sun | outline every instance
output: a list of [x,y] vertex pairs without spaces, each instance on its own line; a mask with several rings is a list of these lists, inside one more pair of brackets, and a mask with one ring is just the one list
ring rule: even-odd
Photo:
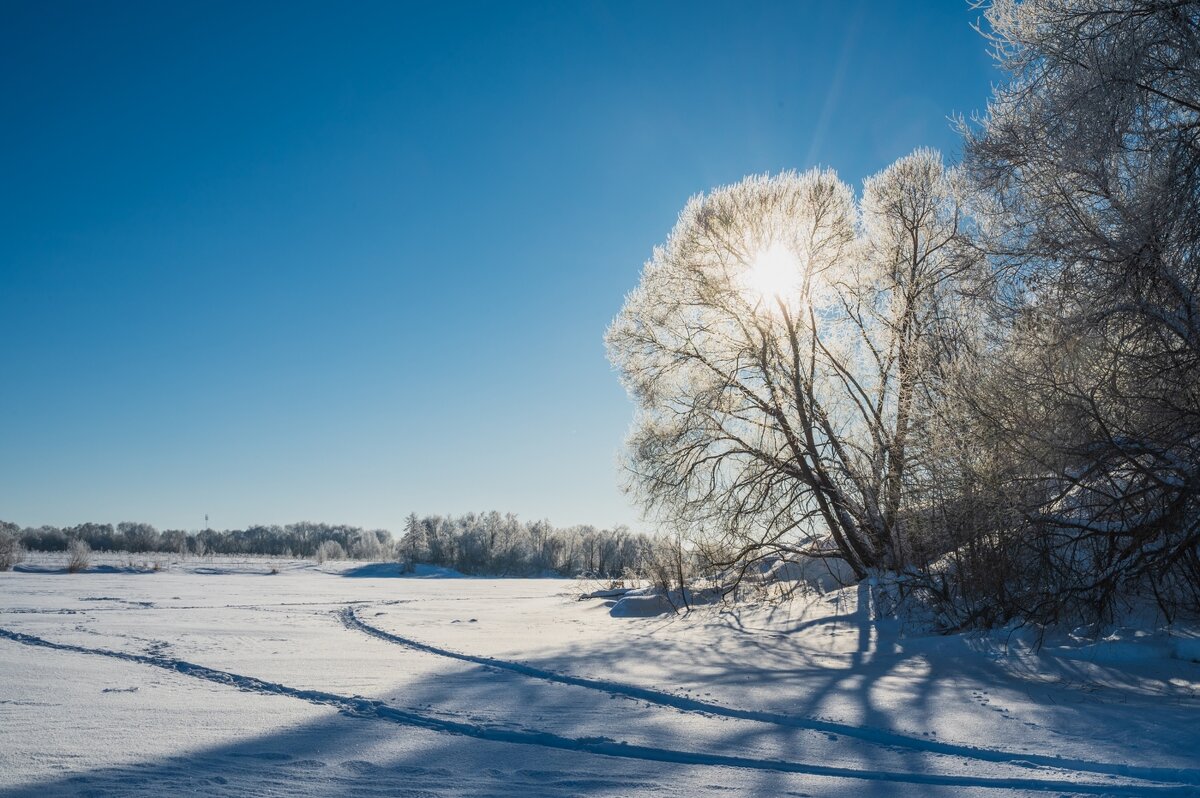
[[744,287],[751,300],[756,303],[763,300],[771,308],[778,307],[781,302],[785,305],[790,305],[798,299],[803,278],[801,264],[792,250],[780,243],[773,243],[758,251],[742,278]]

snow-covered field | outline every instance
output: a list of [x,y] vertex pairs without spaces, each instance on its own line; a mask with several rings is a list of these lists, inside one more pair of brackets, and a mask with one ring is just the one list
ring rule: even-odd
[[767,607],[699,610],[684,618],[612,618],[603,602],[575,600],[588,585],[566,580],[395,578],[396,566],[253,560],[172,562],[166,557],[157,572],[141,572],[113,560],[106,572],[56,573],[45,567],[0,574],[0,796],[103,795],[629,796],[636,795],[1200,795],[1200,670],[1194,638],[1125,634],[1087,645],[1051,640],[1038,652],[1023,637],[901,636],[893,623],[872,622],[859,589]]

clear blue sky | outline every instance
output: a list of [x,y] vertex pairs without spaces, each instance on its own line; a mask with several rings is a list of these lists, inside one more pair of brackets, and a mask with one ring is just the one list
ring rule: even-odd
[[617,454],[633,409],[605,359],[601,334],[690,195],[753,173],[828,164],[854,184],[920,144],[958,151],[947,115],[981,109],[996,77],[966,2],[630,2],[605,3],[5,2],[0,39],[0,518],[30,525],[142,519],[163,528],[227,527],[308,519],[399,529],[405,514],[497,509],[561,524],[637,522],[637,514],[618,489]]

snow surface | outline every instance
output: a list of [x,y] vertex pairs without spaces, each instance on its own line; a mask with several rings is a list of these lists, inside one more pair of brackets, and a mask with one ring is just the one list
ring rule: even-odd
[[398,566],[251,559],[164,561],[158,571],[108,562],[106,571],[68,575],[45,563],[0,575],[0,797],[106,794],[493,796],[730,795],[1200,795],[1200,664],[1190,661],[1198,636],[1178,629],[1170,636],[1123,629],[1096,640],[1066,635],[1039,648],[1019,633],[978,636],[903,636],[895,623],[872,620],[865,586],[795,598],[780,605],[700,609],[686,616],[610,617],[611,599],[577,600],[596,586],[570,580],[464,579],[443,572],[401,577]]

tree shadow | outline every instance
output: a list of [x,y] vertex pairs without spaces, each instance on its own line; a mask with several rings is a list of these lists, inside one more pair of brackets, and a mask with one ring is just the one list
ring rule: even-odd
[[[759,795],[947,795],[1029,793],[1012,774],[1012,763],[972,763],[935,754],[921,743],[939,729],[946,734],[947,704],[966,702],[973,718],[1026,726],[1030,748],[1120,761],[1131,756],[1126,737],[1097,741],[1094,730],[1141,725],[1156,745],[1155,762],[1187,768],[1194,755],[1187,741],[1173,743],[1163,729],[1190,729],[1193,707],[1130,713],[1128,704],[1065,700],[1070,695],[1085,695],[1068,685],[1022,680],[960,638],[902,639],[897,626],[872,620],[860,594],[858,603],[803,622],[785,635],[728,634],[742,619],[714,614],[712,634],[674,634],[687,629],[672,620],[644,621],[630,627],[639,633],[620,647],[592,642],[522,662],[542,670],[631,683],[681,697],[720,692],[703,700],[806,718],[833,718],[854,728],[886,730],[912,739],[913,744],[880,744],[814,728],[795,728],[686,711],[578,685],[563,685],[479,664],[449,661],[440,673],[413,681],[404,679],[404,656],[424,656],[379,639],[371,644],[396,650],[397,688],[373,697],[419,721],[400,722],[347,705],[325,717],[249,739],[240,737],[196,752],[67,774],[57,779],[0,790],[0,798],[65,795],[282,794],[434,796],[699,795],[735,792]],[[1029,688],[1056,692],[1059,702],[1030,701],[1040,715],[1032,721],[967,700],[986,685],[997,701]],[[562,740],[627,742],[637,756],[607,755],[546,745],[551,735]],[[796,763],[844,768],[843,778],[727,764],[738,756],[746,761]],[[885,773],[948,773],[966,776],[962,784],[897,783]],[[420,726],[421,716],[499,732],[483,738]],[[950,726],[962,743],[987,746],[991,741],[971,738],[982,727]],[[1072,793],[1060,775],[1025,771],[1019,775],[1058,781],[1056,790]],[[697,754],[702,761],[672,761],[670,752]],[[178,726],[189,723],[187,709],[165,707],[162,712],[179,712]],[[652,684],[636,666],[652,659]],[[113,729],[135,745],[136,729]],[[497,738],[507,732],[524,736],[522,744]],[[1020,736],[1007,731],[997,738],[1011,743]],[[1077,751],[1070,745],[1071,734],[1080,734]],[[853,645],[825,645],[844,638]]]

